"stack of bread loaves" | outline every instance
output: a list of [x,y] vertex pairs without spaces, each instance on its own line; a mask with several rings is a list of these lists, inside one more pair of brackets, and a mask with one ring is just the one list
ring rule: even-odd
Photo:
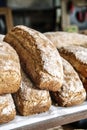
[[21,80],[20,65],[18,56],[15,50],[8,44],[2,41],[2,37],[4,36],[0,36],[1,37],[0,46],[0,124],[3,123],[8,122],[15,118],[16,112],[14,103],[12,98],[11,93],[17,92],[17,91],[19,88]]
[[49,90],[52,91],[56,91],[61,87],[63,80],[63,72],[62,61],[60,56],[56,48],[49,39],[45,38],[47,37],[45,36],[39,32],[24,26],[20,26],[22,25],[14,27],[5,37],[4,40],[5,41],[7,42],[14,47],[18,54],[20,58],[21,64],[25,72],[30,76],[32,80],[38,88],[43,89]]
[[[15,106],[18,111],[19,113],[20,114],[25,116],[43,112],[48,111],[51,105],[51,98],[52,97],[60,106],[71,106],[83,103],[85,101],[86,97],[86,92],[80,79],[77,73],[70,63],[64,59],[60,56],[59,52],[53,43],[43,34],[37,31],[22,25],[14,27],[13,28],[13,29],[5,35],[3,42],[0,42],[0,95],[1,93],[0,98],[1,98],[0,103],[0,123],[8,122],[9,121],[14,118],[16,114]],[[12,92],[13,98],[12,100],[11,94]],[[60,39],[61,44],[62,43],[62,39]],[[22,69],[20,71],[20,65]],[[19,64],[19,60],[20,58],[20,62]],[[7,110],[6,112],[6,108],[7,106]],[[13,102],[14,99],[14,104]]]
[[56,48],[51,42],[51,41],[46,38],[43,34],[32,29],[28,28],[24,26],[16,26],[18,27],[14,27],[5,37],[4,40],[14,47],[18,54],[20,59],[21,65],[24,70],[27,73],[25,74],[22,69],[22,80],[20,89],[14,94],[13,95],[17,110],[18,110],[21,115],[29,115],[46,111],[50,108],[51,104],[51,100],[50,96],[49,91],[56,91],[62,86],[63,78],[63,72],[62,61],[60,56]]
[[[34,86],[37,86],[33,84],[29,78],[24,72],[20,70],[20,65],[17,53],[16,52],[10,45],[5,42],[1,42],[0,49],[1,53],[0,58],[0,69],[1,67],[0,76],[1,80],[0,81],[0,94],[4,94],[5,95],[1,95],[0,100],[1,98],[0,103],[0,123],[3,123],[8,122],[14,118],[16,114],[15,106],[16,104],[16,107],[20,114],[25,116],[38,113],[44,112],[48,110],[50,108],[51,104],[51,100],[49,92],[49,85],[48,86],[47,90],[41,90],[37,87]],[[56,83],[58,83],[58,88],[59,87],[61,86],[59,78],[57,82],[55,79],[54,84],[56,87],[57,85]],[[62,65],[60,61],[60,63],[61,71],[62,73]],[[50,84],[50,82],[52,82],[54,81],[50,79],[50,80],[49,84]],[[13,97],[12,99],[11,93],[13,93]],[[48,74],[48,78],[50,77],[52,77]],[[42,81],[45,81],[45,79],[42,79]],[[56,76],[53,78],[57,79]],[[58,73],[59,75],[60,73],[60,72]],[[22,75],[22,79],[21,77]],[[37,78],[39,78],[38,76]],[[14,99],[14,103],[13,101]],[[15,105],[14,104],[15,101]],[[57,51],[56,52],[57,54]]]
[[86,91],[87,91],[87,36],[85,35],[75,33],[61,32],[49,32],[45,33],[45,37],[46,35],[47,37],[48,38],[54,43],[58,50],[61,56],[67,60],[67,61],[71,63],[71,64],[78,73],[79,76],[81,80]]
[[[42,89],[50,91],[52,98],[53,98],[57,101],[59,105],[64,106],[71,106],[75,105],[80,104],[86,99],[86,92],[79,77],[77,73],[74,69],[68,62],[63,59],[63,61],[58,51],[52,42],[43,34],[37,31],[27,27],[21,25],[15,27],[5,36],[4,41],[8,42],[10,45],[14,47],[20,57],[21,65],[25,72],[26,72],[33,82],[38,89]],[[19,111],[23,114],[23,111],[25,111],[24,109],[26,109],[26,106],[22,109],[20,111],[20,100],[21,102],[25,99],[21,97],[23,96],[19,96],[21,92],[23,90],[26,92],[26,88],[25,90],[24,89],[21,85],[21,90],[19,90],[15,97],[16,106],[17,106]],[[31,113],[35,110],[33,109],[29,112]],[[26,94],[27,99],[29,99],[28,95]],[[28,111],[26,112],[24,112],[24,113],[25,116]],[[62,44],[62,39],[60,41]],[[16,98],[17,96],[18,94],[18,98]],[[23,106],[22,103],[21,106]],[[69,67],[69,71],[68,69]]]

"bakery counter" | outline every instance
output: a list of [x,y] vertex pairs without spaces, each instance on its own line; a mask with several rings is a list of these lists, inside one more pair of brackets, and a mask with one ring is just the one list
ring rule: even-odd
[[83,112],[78,113],[80,112],[72,114],[63,116],[62,117],[58,117],[44,121],[29,125],[23,126],[19,128],[13,130],[36,130],[36,129],[40,130],[44,130],[55,127],[63,125],[74,122],[81,119],[87,118],[87,111],[81,111]]
[[0,125],[0,130],[6,130],[8,129],[21,130],[23,129],[28,130],[26,129],[30,130],[34,130],[38,129],[39,130],[43,130],[58,126],[66,124],[73,122],[78,121],[82,119],[86,119],[87,117],[87,102],[85,102],[82,104],[77,106],[69,107],[61,107],[52,105],[48,112],[43,113],[30,116],[21,116],[17,115],[15,119],[12,121],[6,124]]

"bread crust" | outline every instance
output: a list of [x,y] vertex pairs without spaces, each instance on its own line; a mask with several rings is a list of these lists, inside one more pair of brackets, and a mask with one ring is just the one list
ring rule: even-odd
[[55,31],[57,32],[48,32],[44,33],[45,36],[50,40],[51,40],[56,47],[59,48],[72,45],[83,46],[87,47],[87,36],[86,36],[82,34],[74,33],[59,31]]
[[20,64],[19,58],[16,52],[10,45],[5,42],[0,41],[0,94],[11,93],[12,93],[16,92],[19,88],[21,80]]
[[86,92],[80,79],[77,73],[74,69],[69,62],[62,58],[63,66],[64,75],[64,79],[62,87],[56,92],[51,92],[51,95],[54,100],[58,103],[58,105],[67,107],[77,105],[83,103],[86,99]]
[[87,48],[86,48],[79,46],[71,45],[73,46],[68,46],[60,48],[59,51],[61,56],[63,57],[72,64],[73,67],[75,68],[77,72],[81,74],[82,76],[87,77]]
[[0,124],[6,123],[14,119],[16,115],[16,112],[14,102],[12,98],[11,94],[3,94],[5,95],[0,95]]
[[49,110],[49,109],[51,105],[51,98],[49,92],[49,91],[37,89],[27,76],[22,70],[22,81],[20,89],[14,94],[13,95],[16,106],[17,109],[20,114],[26,116],[30,115],[44,112]]
[[4,41],[8,42],[8,43],[14,47],[19,55],[21,62],[21,64],[26,73],[28,73],[28,74],[36,85],[38,87],[41,89],[44,89],[54,91],[58,90],[61,87],[63,78],[63,73],[62,62],[59,54],[55,47],[50,40],[45,37],[44,35],[39,32],[24,26],[19,26],[15,27],[5,36]]

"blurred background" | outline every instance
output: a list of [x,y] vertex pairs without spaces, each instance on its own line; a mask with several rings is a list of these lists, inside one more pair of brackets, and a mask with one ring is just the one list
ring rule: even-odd
[[[9,7],[11,9],[12,13],[13,24],[14,26],[17,25],[22,24],[32,28],[37,29],[37,30],[42,32],[51,31],[55,30],[58,23],[58,27],[59,29],[61,28],[59,24],[61,8],[61,4],[60,0],[42,0],[44,1],[38,0],[0,0],[0,6],[3,7]],[[0,27],[2,31],[0,32],[6,32],[5,27],[5,23],[4,25],[5,19],[3,18],[1,19],[0,20]]]
[[[44,1],[38,0],[0,0],[0,5],[1,9],[3,7],[10,8],[12,16],[12,20],[13,26],[21,24],[25,25],[29,27],[31,27],[39,31],[43,32],[59,30],[66,30],[66,31],[71,29],[71,31],[83,30],[87,29],[87,0],[42,0]],[[3,16],[0,12],[0,32],[2,33],[6,33],[6,21],[5,16]]]

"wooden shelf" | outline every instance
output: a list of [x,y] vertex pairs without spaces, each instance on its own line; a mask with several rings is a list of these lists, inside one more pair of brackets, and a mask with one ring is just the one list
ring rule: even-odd
[[45,130],[51,128],[56,127],[67,124],[78,121],[84,119],[86,119],[87,117],[87,101],[86,101],[82,104],[77,106],[69,107],[61,107],[52,105],[50,109],[47,112],[39,114],[28,116],[23,116],[17,115],[15,119],[11,122],[8,123],[4,125],[0,125],[0,128],[3,129],[7,129],[11,128],[9,129],[20,130]]
[[40,130],[44,130],[55,127],[67,124],[77,121],[81,120],[82,119],[86,119],[87,117],[87,110],[84,111],[72,114],[67,115],[60,117],[58,117],[44,121],[40,122],[30,125],[24,126],[13,130],[37,130],[35,129]]

